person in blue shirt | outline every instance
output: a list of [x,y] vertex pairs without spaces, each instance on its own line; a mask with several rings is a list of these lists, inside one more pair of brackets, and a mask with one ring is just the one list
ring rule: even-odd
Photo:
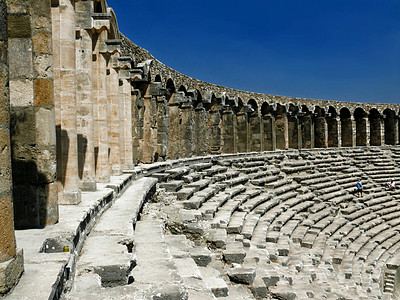
[[363,187],[361,182],[361,178],[356,184],[357,192],[357,197],[362,197],[362,191]]

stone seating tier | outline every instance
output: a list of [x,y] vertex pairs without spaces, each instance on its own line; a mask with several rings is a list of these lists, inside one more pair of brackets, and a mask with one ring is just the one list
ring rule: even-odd
[[[138,233],[145,228],[164,228],[156,240],[160,240],[159,251],[152,252],[152,259],[162,267],[154,275],[155,281],[159,280],[160,284],[153,284],[149,275],[143,270],[151,268],[151,264],[146,265],[146,254],[140,259],[147,236],[139,234],[133,245],[133,250],[136,255],[135,266],[131,264],[129,275],[135,281],[127,286],[139,296],[137,287],[145,287],[140,295],[161,295],[183,299],[247,299],[275,297],[285,299],[381,299],[383,295],[394,293],[394,277],[386,263],[400,251],[400,213],[398,192],[386,191],[379,181],[398,169],[391,150],[363,151],[356,149],[342,149],[336,152],[330,149],[318,151],[314,150],[290,151],[287,155],[280,153],[263,153],[244,158],[239,155],[223,157],[202,162],[165,164],[161,167],[153,167],[144,172],[159,180],[158,188],[169,199],[167,203],[177,208],[181,215],[182,226],[175,227],[185,235],[170,235],[168,217],[159,219],[155,227],[150,207],[164,203],[162,199],[147,204],[139,221]],[[354,195],[355,183],[361,177],[364,187],[363,196],[359,198]],[[169,271],[168,284],[156,274]]]

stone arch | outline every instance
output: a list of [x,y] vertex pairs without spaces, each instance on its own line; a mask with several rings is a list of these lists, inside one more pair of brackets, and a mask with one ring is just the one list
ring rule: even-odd
[[378,146],[382,145],[382,117],[378,110],[376,108],[372,108],[369,113],[370,131],[370,145],[373,146]]
[[167,89],[166,93],[167,101],[169,101],[172,96],[175,92],[176,90],[174,82],[171,78],[169,78],[166,83],[166,91]]
[[351,117],[351,114],[348,108],[344,107],[340,110],[340,112],[341,132],[342,147],[352,147],[353,145],[353,129]]
[[329,106],[327,110],[327,114],[328,142],[328,147],[338,147],[339,143],[339,139],[337,114],[336,110],[333,106]]
[[154,79],[154,82],[162,82],[162,79],[160,75],[158,74],[157,74]]
[[325,116],[325,109],[318,106],[315,106],[313,110],[314,120],[314,144],[315,148],[326,148],[327,146],[327,124]]
[[185,93],[186,95],[187,91],[187,90],[185,86],[183,85],[181,85],[178,90],[179,91],[181,91]]
[[353,116],[354,116],[355,124],[356,142],[356,146],[366,146],[367,144],[367,123],[366,114],[364,110],[359,107],[355,109]]
[[385,109],[383,112],[384,128],[384,143],[388,145],[395,145],[396,143],[396,119],[395,113],[393,110],[389,109]]
[[104,0],[95,0],[94,3],[94,13],[106,13],[107,11],[107,6],[108,8],[106,1]]
[[110,24],[110,29],[108,33],[108,39],[114,40],[113,39],[117,40],[120,39],[120,33],[119,31],[117,19],[114,11],[112,8],[108,7],[107,10],[111,15]]

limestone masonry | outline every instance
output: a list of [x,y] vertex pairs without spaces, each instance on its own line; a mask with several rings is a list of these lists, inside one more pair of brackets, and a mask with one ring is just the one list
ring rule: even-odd
[[[120,33],[116,16],[105,0],[0,0],[0,298],[17,299],[384,299],[397,299],[400,295],[400,192],[385,190],[385,183],[391,179],[400,182],[400,105],[358,103],[285,97],[235,90],[196,80],[169,68]],[[355,183],[360,177],[364,186],[363,197],[354,196]]]

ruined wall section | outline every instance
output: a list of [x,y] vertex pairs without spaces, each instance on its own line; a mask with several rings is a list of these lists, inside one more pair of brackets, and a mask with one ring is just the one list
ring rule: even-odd
[[151,78],[153,83],[156,75],[160,75],[164,86],[167,80],[171,78],[174,82],[177,89],[181,86],[185,87],[187,91],[192,90],[199,90],[203,97],[206,93],[212,91],[218,98],[225,94],[229,98],[240,98],[245,105],[250,99],[254,99],[257,103],[260,109],[263,103],[273,104],[277,103],[282,104],[292,104],[296,106],[306,105],[311,112],[316,107],[322,108],[331,106],[338,112],[343,108],[347,108],[353,114],[357,108],[361,107],[366,111],[376,108],[380,114],[386,109],[390,109],[394,111],[398,114],[400,111],[400,105],[391,104],[346,102],[331,100],[325,100],[302,98],[282,96],[258,93],[238,90],[205,82],[185,75],[165,65],[152,56],[148,51],[140,47],[135,44],[122,34],[121,35],[122,42],[121,49],[124,56],[131,56],[135,57],[137,63],[143,62],[147,60],[152,60],[151,71]]

